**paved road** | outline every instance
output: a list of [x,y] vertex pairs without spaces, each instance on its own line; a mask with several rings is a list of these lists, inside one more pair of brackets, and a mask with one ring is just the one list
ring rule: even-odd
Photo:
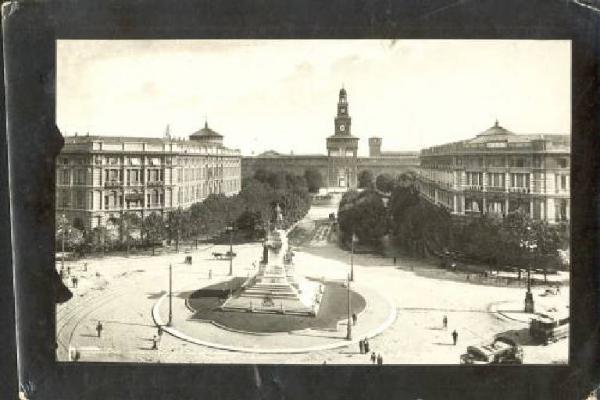
[[[193,362],[198,363],[220,363],[243,362],[254,363],[370,363],[367,356],[359,354],[357,346],[299,354],[282,355],[240,353],[214,349],[182,341],[165,334],[158,350],[151,350],[152,338],[157,331],[151,316],[152,307],[168,287],[168,265],[173,264],[175,294],[179,295],[197,283],[198,287],[208,284],[208,271],[212,270],[213,282],[227,278],[230,262],[214,260],[210,254],[214,251],[228,251],[227,246],[206,247],[192,251],[193,266],[183,264],[184,253],[149,257],[111,257],[88,261],[88,272],[81,271],[75,263],[71,269],[81,278],[72,301],[58,307],[57,316],[58,358],[65,361],[68,357],[67,350],[70,346],[80,349],[81,361]],[[467,345],[489,340],[493,335],[502,332],[519,332],[527,327],[523,323],[499,318],[497,314],[490,311],[490,305],[503,302],[521,302],[524,295],[523,289],[485,286],[435,277],[435,267],[400,258],[395,265],[387,259],[366,255],[355,255],[355,277],[360,284],[367,286],[389,299],[396,308],[398,317],[392,325],[380,335],[370,340],[372,348],[383,356],[385,363],[433,363],[456,364]],[[344,279],[348,272],[349,254],[326,241],[326,232],[319,232],[307,246],[297,249],[295,262],[298,273],[331,279]],[[525,348],[526,362],[564,362],[567,358],[567,340],[554,345]],[[260,243],[237,246],[234,250],[238,255],[234,262],[234,275],[246,277],[261,254]],[[309,218],[321,219],[335,208],[316,207],[309,212]],[[98,320],[104,322],[102,337],[98,338],[95,327]],[[459,334],[458,346],[452,344],[451,333],[455,328]],[[442,329],[442,317],[448,316],[448,329]],[[568,299],[568,292],[565,288],[562,299]],[[419,274],[426,269],[428,274]]]

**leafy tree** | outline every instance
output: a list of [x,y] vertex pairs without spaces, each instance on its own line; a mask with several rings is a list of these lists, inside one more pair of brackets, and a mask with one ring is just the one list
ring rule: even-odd
[[380,240],[387,231],[388,221],[387,212],[380,196],[375,192],[371,190],[367,190],[357,194],[354,192],[347,192],[342,199],[338,213],[339,228],[342,234],[342,242],[351,240],[353,232],[357,236],[360,242],[373,245],[378,245]]
[[135,213],[128,212],[123,214],[120,219],[120,232],[121,240],[125,243],[128,254],[132,243],[135,239],[139,239],[141,234],[141,219],[139,215]]
[[306,181],[309,193],[315,193],[319,192],[319,190],[323,185],[323,178],[321,174],[318,169],[314,168],[309,168],[305,170],[304,177]]
[[145,238],[147,242],[151,245],[152,249],[152,255],[155,256],[155,249],[156,243],[161,241],[163,239],[165,231],[165,222],[163,218],[159,213],[153,212],[144,219],[143,224],[143,229]]
[[383,192],[388,193],[392,191],[394,187],[394,179],[390,174],[384,173],[379,175],[378,175],[376,179],[375,184],[377,188],[378,189]]
[[358,187],[361,188],[366,188],[364,189],[372,188],[374,183],[374,176],[372,171],[368,170],[362,170],[358,175]]
[[57,220],[56,241],[60,246],[65,248],[65,250],[69,250],[80,251],[85,242],[84,232],[81,230],[74,227],[68,220],[65,216],[60,216]]
[[179,245],[181,238],[182,234],[185,234],[186,227],[187,213],[180,208],[168,212],[167,216],[167,220],[166,229],[169,235],[169,239],[171,240],[175,237],[176,248],[177,253],[179,249]]

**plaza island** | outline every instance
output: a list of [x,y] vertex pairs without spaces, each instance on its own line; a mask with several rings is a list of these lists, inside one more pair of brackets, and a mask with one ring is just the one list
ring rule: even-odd
[[[243,311],[269,313],[273,312],[315,316],[317,315],[325,287],[321,282],[309,280],[302,276],[296,274],[293,263],[293,253],[288,243],[287,231],[281,228],[280,221],[277,228],[267,233],[267,238],[263,244],[263,257],[259,265],[258,272],[244,283],[238,292],[224,302],[221,309],[227,311]],[[278,222],[281,218],[280,213],[278,213]]]

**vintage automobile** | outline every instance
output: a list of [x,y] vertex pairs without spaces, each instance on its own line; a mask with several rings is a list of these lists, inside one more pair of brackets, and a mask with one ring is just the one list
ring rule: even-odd
[[569,312],[568,307],[561,310],[548,310],[548,312],[538,313],[530,320],[529,331],[530,335],[536,342],[546,344],[567,337],[569,333]]
[[490,343],[472,346],[467,346],[467,353],[460,355],[460,364],[470,364],[474,365],[478,364],[482,365],[487,364],[522,364],[523,360],[523,351],[521,347],[508,337],[497,337]]

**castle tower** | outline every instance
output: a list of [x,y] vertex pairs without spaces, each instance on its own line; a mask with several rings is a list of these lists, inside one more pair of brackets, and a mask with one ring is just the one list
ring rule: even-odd
[[331,188],[338,188],[342,189],[355,188],[357,185],[357,154],[359,138],[351,135],[351,118],[349,114],[349,105],[345,88],[342,88],[339,92],[336,115],[334,119],[334,134],[328,137],[326,142],[327,146],[328,162],[328,186]]
[[382,139],[378,137],[372,137],[368,139],[369,145],[369,157],[377,157],[381,155],[381,151]]

